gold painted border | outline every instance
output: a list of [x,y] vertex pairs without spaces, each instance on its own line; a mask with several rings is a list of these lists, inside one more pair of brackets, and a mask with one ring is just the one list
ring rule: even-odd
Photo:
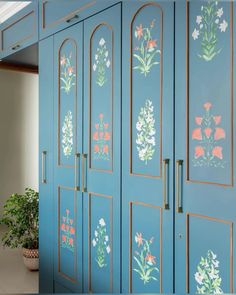
[[88,8],[96,4],[97,1],[92,1],[83,6],[76,10],[75,10],[63,17],[58,19],[58,20],[52,22],[48,25],[46,25],[45,20],[45,14],[46,4],[50,1],[43,1],[41,5],[42,17],[42,30],[44,30],[48,28],[51,28],[72,17],[76,14],[82,11],[83,10]]
[[[58,188],[58,232],[58,242],[57,240],[58,246],[58,270],[57,268],[58,274],[59,274],[66,279],[72,282],[72,283],[76,283],[78,282],[77,277],[78,277],[77,264],[77,222],[77,198],[75,189],[70,187],[62,186],[59,185]],[[61,260],[60,233],[60,225],[61,217],[60,213],[61,195],[61,189],[65,190],[69,190],[74,191],[74,214],[75,218],[74,219],[76,223],[76,234],[75,243],[74,262],[74,266],[75,278],[69,276],[63,272],[61,270]]]
[[[162,176],[162,108],[163,102],[162,104],[163,98],[163,11],[161,5],[155,2],[150,2],[143,4],[136,12],[133,16],[131,21],[130,28],[130,169],[130,175],[136,176],[140,176],[148,178],[161,178]],[[143,8],[147,7],[148,6],[153,6],[157,7],[160,11],[160,22],[161,26],[160,31],[160,48],[161,52],[160,63],[160,158],[159,162],[160,168],[160,175],[155,176],[153,175],[144,174],[140,173],[133,173],[133,163],[132,158],[133,152],[132,154],[133,144],[132,139],[133,131],[132,133],[133,121],[133,86],[133,74],[132,76],[133,62],[132,56],[133,48],[133,37],[132,39],[133,24],[137,15],[138,15]]]
[[162,234],[162,217],[163,209],[162,207],[135,201],[130,201],[129,204],[129,293],[132,293],[132,255],[132,241],[133,231],[132,233],[133,227],[132,229],[133,222],[133,218],[132,220],[133,214],[133,205],[138,205],[155,209],[159,209],[160,213],[160,229],[159,227],[160,235],[160,253],[159,251],[160,259],[160,288],[159,293],[162,293],[162,268],[163,252],[162,243],[163,239]]
[[110,291],[112,294],[113,290],[113,200],[112,196],[108,196],[103,194],[93,193],[95,192],[89,192],[88,195],[88,203],[89,201],[88,208],[88,257],[88,285],[89,293],[92,293],[92,289],[91,270],[91,200],[92,196],[99,198],[102,198],[109,199],[110,203],[110,241],[111,245],[110,260]]
[[233,33],[233,2],[230,0],[230,46],[231,50],[230,59],[231,63],[230,74],[231,79],[230,80],[230,84],[231,94],[230,92],[231,108],[230,118],[231,124],[231,162],[230,160],[231,166],[231,171],[230,184],[224,184],[215,182],[211,182],[195,180],[191,180],[189,174],[189,0],[186,0],[186,134],[187,132],[186,141],[186,182],[194,183],[207,184],[211,184],[226,187],[233,187],[234,185],[234,153],[233,155],[234,149],[234,81],[233,83],[234,78],[233,74],[234,58],[234,47],[233,42],[234,38]]
[[[35,14],[36,16],[35,9],[32,9],[32,10],[21,17],[10,24],[8,25],[0,31],[1,41],[1,51],[4,51],[12,48],[12,47],[22,43],[27,40],[33,37],[36,33],[36,19]],[[33,32],[28,35],[24,38],[20,40],[19,40],[8,47],[4,49],[4,35],[3,37],[4,31],[5,31],[11,27],[15,25],[19,22],[31,15],[32,13],[34,16],[34,25]]]
[[60,46],[58,50],[58,127],[57,140],[58,150],[57,165],[58,167],[71,168],[75,168],[75,165],[64,165],[61,161],[61,134],[60,136],[61,130],[61,85],[60,74],[61,74],[60,70],[61,68],[60,63],[61,51],[64,45],[68,42],[69,42],[74,45],[75,53],[75,58],[76,64],[75,62],[76,83],[74,93],[74,106],[75,110],[74,117],[74,147],[75,153],[77,150],[77,131],[78,125],[77,127],[78,112],[77,107],[78,109],[78,101],[77,103],[78,97],[77,89],[78,85],[78,48],[77,43],[74,39],[70,38],[65,38],[67,39],[64,39]]
[[234,293],[233,273],[233,222],[216,218],[208,216],[197,214],[187,212],[186,215],[186,292],[189,293],[189,220],[190,216],[193,217],[195,217],[217,222],[227,224],[230,226],[230,293]]
[[[89,90],[89,107],[88,122],[89,130],[88,134],[89,136],[88,141],[89,153],[88,151],[89,159],[89,170],[101,172],[112,173],[113,171],[113,147],[114,125],[114,34],[113,27],[107,23],[106,22],[102,22],[96,26],[92,31],[91,36],[90,34],[89,59],[89,68],[88,72]],[[111,147],[111,170],[107,169],[102,169],[92,168],[91,159],[91,148],[92,142],[91,138],[92,132],[91,125],[91,121],[92,113],[91,115],[92,95],[92,70],[91,72],[92,64],[92,55],[93,37],[96,31],[102,26],[106,26],[111,32],[112,44],[112,55],[111,62],[112,76],[111,97],[111,118],[112,126]]]

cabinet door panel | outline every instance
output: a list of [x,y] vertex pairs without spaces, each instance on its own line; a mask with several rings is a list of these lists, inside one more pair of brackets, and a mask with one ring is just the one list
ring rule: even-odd
[[176,4],[176,101],[175,130],[176,134],[175,153],[177,161],[176,168],[176,269],[176,292],[209,293],[233,292],[233,285],[234,251],[232,246],[235,241],[235,235],[233,225],[235,221],[234,198],[235,193],[234,184],[234,132],[234,94],[233,90],[235,65],[234,60],[234,38],[233,34],[234,8],[235,4],[231,1],[190,1]]
[[173,38],[174,26],[173,28],[174,7],[172,2],[168,2],[124,1],[123,6],[123,68],[122,121],[123,138],[122,143],[122,192],[123,248],[122,252],[123,268],[122,288],[124,292],[173,292],[172,274],[173,270],[173,246],[172,242],[173,226],[173,179],[172,169],[173,165],[173,65]]
[[85,291],[101,293],[108,292],[120,292],[120,170],[120,137],[121,129],[120,125],[121,113],[121,95],[120,91],[121,83],[121,53],[120,49],[121,39],[120,21],[121,17],[121,5],[117,5],[89,19],[84,22],[84,73],[86,78],[84,85],[84,150],[82,179],[82,188],[85,192],[84,221],[84,237],[85,241],[84,252],[85,261],[84,265],[85,281]]
[[78,292],[82,291],[83,278],[82,271],[83,258],[82,251],[82,194],[80,190],[80,153],[82,153],[82,111],[83,67],[83,24],[80,24],[55,35],[54,40],[54,110],[55,114],[54,123],[54,209],[54,230],[55,234],[54,245],[54,273],[55,281],[66,288]]

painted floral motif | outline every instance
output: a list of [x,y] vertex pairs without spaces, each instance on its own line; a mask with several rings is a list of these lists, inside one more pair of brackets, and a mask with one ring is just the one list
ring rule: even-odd
[[96,123],[95,126],[95,132],[93,133],[94,147],[94,157],[97,161],[98,159],[103,160],[108,160],[110,159],[109,144],[111,140],[111,134],[108,130],[109,128],[109,124],[104,122],[103,117],[104,119],[104,115],[101,113],[99,116],[99,123]]
[[106,224],[104,218],[102,218],[99,220],[99,224],[98,224],[96,229],[94,232],[94,237],[92,241],[92,245],[96,248],[96,261],[99,267],[102,268],[107,266],[106,259],[106,257],[110,254],[111,250],[109,243],[109,237],[107,233],[106,226]]
[[72,154],[73,146],[73,129],[72,116],[72,112],[70,111],[69,110],[65,116],[63,125],[62,130],[62,142],[63,152],[66,157],[68,157]]
[[145,106],[141,108],[136,125],[137,133],[137,137],[136,141],[138,154],[140,160],[145,162],[146,166],[148,162],[148,161],[152,160],[155,150],[155,133],[156,135],[155,124],[154,114],[153,112],[154,108],[151,100],[147,100],[146,99]]
[[95,61],[93,65],[93,71],[97,73],[96,78],[96,84],[100,86],[101,87],[107,82],[106,73],[106,69],[110,68],[111,62],[108,56],[109,56],[109,53],[106,46],[106,42],[104,38],[101,38],[99,42],[99,46],[97,49],[95,56]]
[[132,56],[137,60],[138,64],[132,68],[135,70],[137,70],[146,77],[154,65],[157,65],[161,62],[157,61],[157,56],[161,54],[161,52],[158,48],[157,41],[156,39],[153,39],[152,32],[155,26],[155,19],[150,23],[150,27],[147,27],[143,28],[143,25],[136,26],[136,29],[134,33],[136,38],[138,42],[138,46],[134,47],[135,52]]
[[151,250],[151,246],[153,243],[154,239],[153,237],[149,240],[144,239],[142,235],[142,233],[136,233],[135,238],[135,242],[137,245],[139,251],[135,251],[133,257],[137,265],[137,268],[132,269],[137,273],[144,284],[148,283],[152,280],[157,281],[157,277],[153,274],[151,273],[159,273],[159,269],[155,266],[156,264],[156,257],[152,255]]
[[228,25],[227,21],[223,19],[223,8],[218,6],[218,1],[208,0],[205,5],[201,6],[201,15],[196,16],[196,27],[192,33],[192,39],[196,40],[201,37],[201,53],[197,55],[206,61],[210,61],[217,55],[221,52],[221,48],[218,47],[218,30],[222,33],[226,32]]
[[60,79],[62,83],[61,89],[65,91],[66,94],[69,94],[72,87],[73,86],[75,86],[75,80],[76,76],[74,66],[73,66],[71,61],[72,59],[72,51],[69,56],[70,57],[66,57],[65,55],[62,56],[60,61],[61,67],[61,74]]
[[74,252],[74,245],[75,229],[73,225],[74,221],[69,216],[70,212],[67,208],[66,211],[66,216],[63,216],[62,218],[61,231],[61,246],[64,248],[66,248],[73,252]]
[[203,105],[205,110],[205,114],[201,117],[199,116],[195,117],[195,123],[199,126],[192,131],[192,139],[197,141],[199,143],[195,147],[195,152],[193,162],[194,166],[218,167],[224,168],[223,153],[223,148],[220,144],[221,140],[225,140],[226,135],[224,129],[219,126],[221,122],[221,115],[212,115],[211,112],[212,104],[208,102]]
[[218,255],[214,254],[211,250],[208,250],[206,258],[202,257],[197,267],[197,271],[195,274],[195,279],[198,285],[197,286],[197,293],[200,294],[222,294],[223,292],[221,288],[221,284],[222,280],[220,277],[219,270],[219,261],[216,259]]

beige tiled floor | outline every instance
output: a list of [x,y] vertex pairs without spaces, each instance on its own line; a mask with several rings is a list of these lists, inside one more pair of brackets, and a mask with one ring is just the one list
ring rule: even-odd
[[[23,263],[22,255],[20,249],[14,250],[2,247],[1,240],[0,243],[0,294],[15,293],[21,294],[26,293],[38,293],[38,272],[31,272],[27,270]],[[0,225],[0,241],[5,228]]]

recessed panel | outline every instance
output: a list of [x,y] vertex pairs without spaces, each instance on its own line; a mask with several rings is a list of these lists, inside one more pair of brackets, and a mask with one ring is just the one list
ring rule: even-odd
[[161,124],[162,120],[162,57],[163,53],[162,42],[162,8],[157,4],[152,3],[142,6],[135,14],[131,23],[131,42],[130,46],[131,70],[131,105],[131,132],[130,136],[131,146],[131,173],[154,177],[160,177],[161,172],[162,134]]
[[111,27],[107,24],[102,24],[96,27],[91,37],[90,44],[90,111],[90,158],[90,168],[93,169],[107,171],[112,171],[113,159],[113,147],[112,143],[113,131],[113,59],[113,32]]
[[108,292],[112,293],[112,278],[113,274],[112,265],[112,239],[113,235],[112,222],[112,197],[94,194],[90,194],[90,210],[89,214],[90,234],[90,262],[89,281],[90,279],[89,287],[91,292],[97,293]]
[[77,87],[76,83],[77,79],[76,77],[77,73],[77,57],[76,42],[70,39],[66,39],[62,44],[59,50],[58,67],[59,71],[58,72],[59,87],[58,92],[59,96],[58,111],[58,164],[62,166],[70,166],[70,167],[74,165],[74,156],[76,149],[76,133],[77,111]]
[[58,262],[58,272],[63,276],[69,280],[74,281],[76,280],[77,273],[76,264],[77,247],[76,242],[77,238],[77,231],[76,224],[77,220],[76,211],[76,199],[74,190],[60,187],[58,189],[58,249],[59,249],[58,253],[59,257]]
[[198,215],[188,214],[187,217],[187,262],[188,266],[187,275],[187,280],[190,293],[211,294],[232,293],[232,266],[233,262],[232,243],[232,223],[226,221]]
[[130,280],[130,292],[137,293],[154,293],[152,292],[160,293],[162,288],[162,237],[162,208],[148,204],[134,202],[130,204]]
[[189,180],[207,183],[213,183],[225,185],[232,185],[233,150],[232,129],[232,112],[233,108],[232,101],[233,97],[232,76],[232,64],[233,66],[232,53],[233,36],[232,29],[232,3],[228,1],[191,1],[188,7],[188,20],[189,24],[188,37],[188,50],[189,54],[188,61],[189,68],[187,74],[187,81],[189,89],[189,93],[187,98],[188,108],[188,126],[189,130],[188,155],[188,176]]

